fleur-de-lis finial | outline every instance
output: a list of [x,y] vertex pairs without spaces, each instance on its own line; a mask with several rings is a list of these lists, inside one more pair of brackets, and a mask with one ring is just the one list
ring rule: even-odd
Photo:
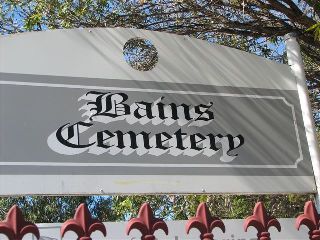
[[5,221],[1,222],[0,223],[0,233],[5,235],[11,240],[22,240],[25,234],[30,233],[34,234],[37,239],[41,238],[40,237],[39,231],[36,225],[30,222],[25,221],[23,215],[21,211],[17,205],[15,205],[11,207],[11,208],[8,212]]
[[72,231],[76,233],[78,237],[78,240],[91,240],[90,236],[93,232],[97,230],[102,232],[105,237],[106,235],[106,229],[104,225],[99,221],[95,219],[93,219],[86,205],[87,204],[81,204],[77,209],[73,219],[68,220],[62,225],[61,230],[61,236],[63,237],[67,231]]
[[258,232],[257,237],[258,235],[258,240],[270,240],[270,234],[268,231],[269,228],[273,226],[274,227],[280,232],[281,231],[281,227],[279,222],[277,219],[267,215],[266,210],[262,202],[257,202],[254,208],[253,215],[245,219],[244,226],[245,232],[249,228],[247,227],[252,226],[257,229]]
[[309,239],[316,240],[320,240],[320,232],[319,227],[320,225],[319,220],[320,222],[320,217],[313,202],[311,201],[309,201],[305,203],[304,209],[304,213],[300,215],[297,217],[295,227],[299,230],[301,225],[304,225],[308,227],[309,229]]
[[210,212],[206,204],[207,203],[200,203],[197,209],[196,216],[189,219],[186,225],[186,231],[189,235],[189,231],[193,228],[195,228],[199,230],[201,234],[200,236],[201,240],[213,240],[214,236],[212,233],[212,231],[215,227],[219,227],[224,233],[225,231],[225,226],[223,222],[223,221],[216,217],[213,217]]
[[126,227],[126,234],[129,235],[129,234],[132,229],[136,229],[140,231],[142,234],[141,239],[144,240],[153,240],[155,239],[154,232],[159,229],[163,230],[166,234],[167,236],[168,234],[168,228],[166,223],[161,219],[155,218],[153,214],[152,210],[149,204],[148,203],[144,203],[140,208],[137,218],[132,218],[128,223]]

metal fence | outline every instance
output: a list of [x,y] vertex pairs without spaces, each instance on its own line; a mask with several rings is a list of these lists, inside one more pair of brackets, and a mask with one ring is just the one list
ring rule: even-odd
[[[310,201],[305,203],[304,213],[299,216],[295,219],[277,219],[268,215],[262,202],[258,202],[255,207],[252,215],[243,220],[222,220],[219,218],[211,215],[208,208],[204,202],[199,205],[195,216],[186,221],[174,221],[173,224],[154,217],[153,212],[148,203],[142,205],[136,218],[132,218],[128,223],[103,223],[96,219],[93,219],[86,205],[82,203],[77,209],[73,219],[68,220],[62,224],[36,224],[25,221],[21,211],[17,206],[13,206],[9,211],[5,220],[0,223],[0,239],[20,240],[33,239],[49,240],[62,239],[76,239],[80,240],[103,239],[125,239],[125,233],[128,239],[135,239],[139,237],[143,240],[156,240],[155,231],[158,239],[192,239],[211,240],[215,239],[228,240],[256,240],[283,239],[300,240],[308,238],[314,240],[320,240],[319,220],[320,219],[313,202]],[[239,228],[239,222],[243,222],[243,227]],[[1,234],[6,236],[6,238],[1,238]],[[300,229],[303,224],[305,226]],[[295,226],[296,231],[293,231]]]

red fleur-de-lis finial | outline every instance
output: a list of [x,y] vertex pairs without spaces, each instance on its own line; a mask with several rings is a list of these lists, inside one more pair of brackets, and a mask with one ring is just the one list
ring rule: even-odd
[[320,232],[319,228],[320,224],[320,217],[313,202],[311,201],[309,201],[305,203],[304,209],[304,213],[300,215],[297,217],[295,227],[299,230],[301,225],[304,225],[308,227],[309,229],[309,239],[316,240],[320,240]]
[[144,203],[140,208],[137,218],[132,218],[128,223],[126,227],[126,234],[129,235],[129,234],[132,229],[136,229],[140,231],[142,234],[141,239],[144,240],[153,240],[155,239],[154,232],[159,229],[163,230],[166,234],[167,236],[168,234],[168,228],[166,223],[161,219],[155,218],[153,214],[152,210],[149,204],[148,203]]
[[7,214],[5,221],[1,222],[0,223],[0,233],[5,235],[11,240],[22,240],[25,234],[30,233],[34,234],[38,240],[40,237],[39,231],[36,225],[30,222],[25,221],[23,215],[21,211],[17,205],[13,205]]
[[201,234],[200,236],[201,240],[213,240],[214,236],[212,233],[212,231],[215,227],[219,227],[224,233],[225,231],[225,226],[223,222],[223,221],[216,217],[213,217],[210,212],[206,204],[207,203],[200,203],[197,209],[196,216],[189,219],[186,225],[186,231],[189,235],[189,231],[193,228],[195,228],[199,230]]
[[68,220],[62,225],[61,230],[61,236],[63,237],[66,232],[68,231],[72,231],[76,233],[78,237],[78,240],[91,240],[90,236],[93,232],[97,230],[102,232],[105,237],[106,235],[106,229],[103,223],[102,224],[99,220],[93,219],[86,205],[87,204],[81,204],[77,209],[73,219]]
[[258,235],[258,240],[270,240],[270,234],[268,231],[269,228],[273,226],[274,227],[280,232],[281,231],[281,227],[279,222],[277,219],[267,215],[266,210],[262,202],[257,202],[254,208],[253,215],[245,219],[244,226],[245,232],[249,228],[247,227],[252,226],[257,229],[258,232],[257,237]]

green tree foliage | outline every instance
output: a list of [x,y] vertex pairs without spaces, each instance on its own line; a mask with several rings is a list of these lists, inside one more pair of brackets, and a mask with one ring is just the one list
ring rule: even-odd
[[15,203],[21,208],[27,220],[34,222],[63,222],[68,219],[73,218],[75,211],[79,204],[86,202],[93,216],[103,221],[125,221],[136,216],[141,205],[145,202],[149,202],[156,216],[168,220],[185,220],[195,215],[197,207],[201,202],[206,202],[212,214],[224,218],[244,218],[252,214],[253,207],[257,201],[263,201],[269,213],[276,217],[296,217],[299,213],[303,212],[304,202],[314,199],[312,194],[304,195],[290,194],[288,195],[186,195],[143,195],[121,196],[110,196],[106,197],[98,196],[81,196],[77,197],[67,196],[62,197],[52,196],[40,196],[8,197],[0,198],[0,220],[5,218],[6,213]]
[[315,40],[320,41],[320,22],[317,23],[313,25],[309,28],[305,31],[312,31],[314,32],[314,36]]
[[76,197],[62,196],[61,197],[55,196],[25,196],[21,197],[6,197],[0,198],[0,219],[4,219],[7,211],[15,204],[19,206],[22,210],[26,219],[33,222],[63,222],[73,217],[76,209],[80,204],[85,202],[88,206],[93,216],[104,221],[112,221],[116,220],[116,215],[113,214],[112,207],[112,200],[110,197],[92,196],[80,196]]
[[220,195],[166,195],[156,196],[152,195],[140,196],[130,196],[114,197],[114,208],[118,219],[125,220],[129,219],[132,216],[136,216],[141,203],[146,202],[150,203],[155,212],[156,216],[166,219],[173,220],[185,220],[195,215],[197,207],[201,202],[206,202],[213,215],[219,216],[222,218],[244,218],[251,215],[255,204],[259,201],[263,201],[269,213],[276,217],[285,217],[289,218],[296,217],[299,213],[303,212],[304,203],[309,200],[313,200],[313,194],[308,194],[300,195],[294,194],[272,195]]
[[[0,0],[0,34],[11,34],[28,31],[40,31],[49,29],[101,27],[131,27],[182,34],[233,47],[281,62],[286,62],[283,41],[283,35],[290,32],[298,32],[305,61],[306,70],[315,116],[319,116],[320,62],[319,20],[320,14],[320,5],[318,0],[201,0],[155,0],[149,1],[89,0]],[[84,197],[34,197],[0,198],[0,219],[4,218],[5,212],[14,204],[18,204],[23,210],[28,220],[36,222],[62,222],[72,217],[77,206],[82,202],[87,202],[93,215],[104,221],[121,220],[126,220],[136,215],[141,204],[146,201],[150,202],[157,216],[167,219],[186,219],[194,215],[198,204],[206,201],[212,213],[223,218],[243,218],[251,214],[255,203],[259,200],[263,200],[268,210],[277,217],[294,217],[303,210],[303,205],[306,200],[312,199],[313,195],[291,195],[252,195],[248,196],[222,195],[167,195],[123,196],[101,197],[96,196]]]

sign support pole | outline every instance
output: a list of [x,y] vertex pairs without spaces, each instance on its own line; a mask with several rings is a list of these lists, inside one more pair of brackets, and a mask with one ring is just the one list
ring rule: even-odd
[[297,33],[287,33],[284,37],[286,44],[287,55],[288,59],[288,63],[291,67],[292,71],[296,77],[297,83],[297,88],[299,95],[301,105],[301,109],[305,128],[306,132],[307,141],[309,146],[311,158],[315,179],[317,189],[313,189],[316,191],[316,204],[319,211],[320,209],[320,156],[318,143],[316,134],[315,129],[315,125],[313,120],[313,116],[310,104],[308,91],[306,83],[306,79],[302,57],[299,44],[297,40]]

